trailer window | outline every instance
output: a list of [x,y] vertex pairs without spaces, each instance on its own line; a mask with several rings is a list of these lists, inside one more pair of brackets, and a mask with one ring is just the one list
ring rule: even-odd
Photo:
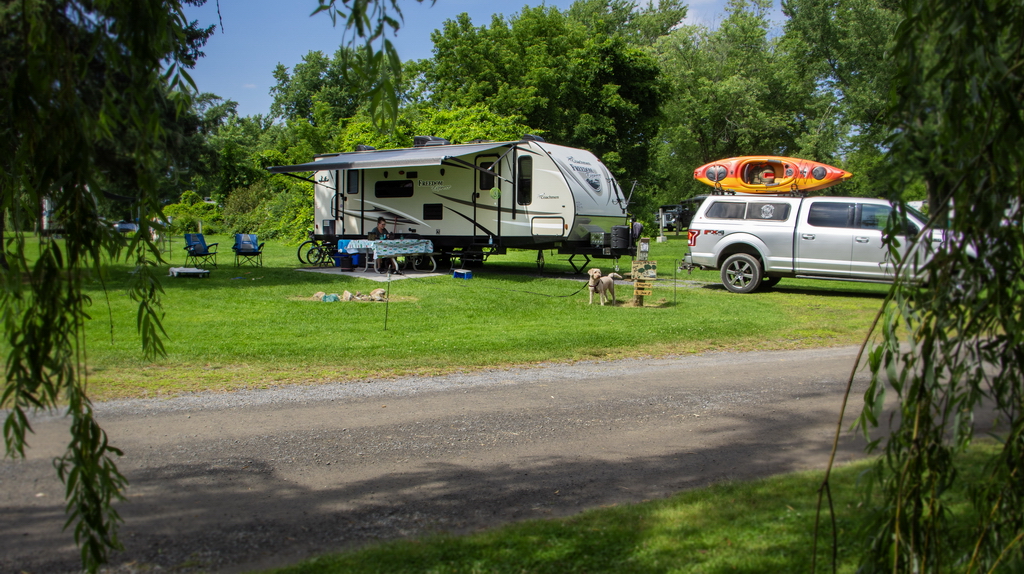
[[743,219],[746,211],[746,202],[715,202],[709,208],[706,213],[706,217],[718,219]]
[[[478,170],[479,181],[479,185],[478,189],[484,191],[490,191],[495,185],[495,176]],[[494,161],[489,159],[478,158],[478,166],[484,169],[494,171]]]
[[808,225],[819,227],[849,228],[853,226],[854,203],[847,203],[818,202],[811,205],[808,214]]
[[517,203],[520,205],[530,205],[532,202],[532,157],[529,156],[519,157],[518,163],[517,186]]
[[347,170],[347,182],[346,189],[347,193],[351,194],[355,194],[359,192],[359,178],[360,172],[357,170]]
[[384,180],[375,182],[375,198],[393,198],[412,197],[414,189],[414,182],[411,180]]

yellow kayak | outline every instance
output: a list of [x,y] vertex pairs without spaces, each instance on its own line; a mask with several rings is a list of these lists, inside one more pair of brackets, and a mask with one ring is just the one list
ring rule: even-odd
[[775,193],[806,192],[824,189],[852,177],[852,173],[818,162],[798,158],[775,156],[742,156],[715,161],[701,166],[694,170],[694,178],[723,192],[760,193]]

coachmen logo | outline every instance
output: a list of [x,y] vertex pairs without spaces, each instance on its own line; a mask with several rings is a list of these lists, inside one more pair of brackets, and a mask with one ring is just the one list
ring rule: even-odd
[[321,176],[317,179],[318,183],[326,183],[331,181],[329,180],[331,180],[329,176]]
[[575,159],[571,156],[567,158],[570,163],[570,167],[575,171],[582,175],[586,182],[593,190],[598,193],[602,191],[601,179],[600,175],[590,162]]

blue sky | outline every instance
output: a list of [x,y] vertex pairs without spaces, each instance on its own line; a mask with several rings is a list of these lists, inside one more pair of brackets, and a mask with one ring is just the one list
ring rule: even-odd
[[[190,73],[199,89],[239,103],[238,112],[243,116],[268,113],[272,100],[269,91],[274,82],[272,72],[279,62],[290,69],[312,50],[320,50],[330,57],[341,43],[344,29],[334,27],[326,14],[310,15],[317,5],[316,0],[219,0],[220,20],[217,13],[218,0],[210,0],[201,8],[186,6],[186,16],[202,25],[219,24],[203,51],[207,54]],[[492,14],[499,12],[507,16],[519,12],[523,7],[544,4],[566,10],[574,0],[523,0],[501,3],[484,0],[439,0],[431,7],[429,0],[422,3],[407,0],[400,3],[405,22],[394,41],[403,60],[428,58],[432,55],[431,31],[442,27],[445,21],[466,11],[475,26],[489,25]],[[687,21],[714,26],[722,19],[726,0],[690,0]]]

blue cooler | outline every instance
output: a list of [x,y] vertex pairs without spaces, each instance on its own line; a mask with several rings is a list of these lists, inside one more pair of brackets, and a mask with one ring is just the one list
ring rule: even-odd
[[[338,240],[338,245],[337,247],[339,252],[347,254],[347,247],[351,240]],[[358,266],[360,259],[360,254],[356,253],[348,254],[351,260],[351,266]]]

